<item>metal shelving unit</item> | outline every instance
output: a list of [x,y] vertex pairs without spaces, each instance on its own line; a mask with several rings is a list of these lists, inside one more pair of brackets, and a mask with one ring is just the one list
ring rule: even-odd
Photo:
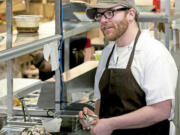
[[165,12],[163,13],[153,13],[141,12],[139,16],[139,21],[142,22],[154,22],[155,24],[154,30],[155,32],[155,36],[157,39],[157,23],[161,22],[165,24],[165,45],[169,50],[169,45],[170,41],[169,43],[170,36],[169,38],[170,32],[170,22],[172,22],[172,21],[180,18],[180,13],[176,13],[172,16],[170,16],[170,0],[165,0]]
[[[13,64],[12,59],[16,58],[25,54],[27,54],[40,49],[44,47],[46,44],[56,40],[57,41],[61,41],[59,40],[63,37],[59,34],[61,33],[60,24],[60,0],[56,0],[55,3],[55,35],[45,38],[28,43],[15,47],[12,48],[12,0],[7,0],[6,5],[7,9],[6,7],[7,19],[6,17],[7,25],[7,33],[6,48],[7,49],[0,52],[0,62],[8,61],[6,62],[8,63],[7,70],[7,96],[8,102],[7,106],[8,110],[7,111],[10,116],[13,115],[13,100],[12,102],[13,96],[13,75],[12,77],[13,71],[12,66]],[[69,43],[70,37],[88,31],[93,28],[97,28],[99,26],[98,23],[94,22],[80,22],[82,23],[78,23],[78,26],[64,33],[65,45],[65,52],[66,50],[65,56],[66,61],[65,63],[66,67],[65,71],[69,69]],[[55,107],[57,112],[60,111],[60,89],[61,91],[60,84],[60,72],[58,69],[55,76],[56,78],[55,91],[56,91],[55,95],[56,95],[55,99],[56,103],[57,103]],[[34,87],[36,86],[31,86]]]
[[[0,52],[0,62],[5,61],[7,61],[7,100],[8,98],[7,105],[7,112],[9,116],[12,116],[13,114],[13,75],[12,77],[13,71],[12,66],[13,64],[12,59],[25,54],[30,53],[41,48],[43,48],[44,45],[55,40],[60,41],[61,37],[60,32],[61,32],[60,25],[60,0],[55,0],[55,6],[56,4],[55,11],[56,17],[55,22],[56,30],[55,35],[50,37],[39,40],[29,43],[25,44],[21,46],[12,48],[12,0],[6,0],[6,13],[7,31],[6,50]],[[58,69],[56,72],[56,91],[60,93],[60,78],[59,71]],[[60,101],[60,94],[56,98],[57,101]],[[57,108],[55,109],[60,109],[60,105],[59,105],[55,107]]]
[[2,51],[1,50],[0,57],[0,62],[6,61],[12,59],[23,55],[26,54],[33,52],[39,49],[43,48],[44,45],[51,42],[55,40],[57,40],[61,39],[61,35],[56,35],[46,38],[42,39],[29,43],[24,44],[16,47],[12,48]]

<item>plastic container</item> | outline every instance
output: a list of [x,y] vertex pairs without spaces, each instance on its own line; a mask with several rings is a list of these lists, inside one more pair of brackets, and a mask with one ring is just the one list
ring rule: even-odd
[[60,132],[60,130],[62,119],[60,118],[56,118],[52,119],[48,120],[50,119],[46,120],[48,119],[44,120],[42,120],[42,124],[45,129],[49,132],[54,133]]
[[20,16],[16,16],[14,17],[16,25],[17,31],[21,33],[21,32],[25,33],[23,32],[28,33],[34,33],[38,31],[39,27],[40,17],[42,16],[34,15],[18,15]]
[[96,51],[95,52],[95,57],[97,61],[99,61],[101,56],[102,51],[100,50]]
[[153,0],[153,5],[156,10],[156,12],[160,13],[160,7],[161,9],[160,4],[160,0]]

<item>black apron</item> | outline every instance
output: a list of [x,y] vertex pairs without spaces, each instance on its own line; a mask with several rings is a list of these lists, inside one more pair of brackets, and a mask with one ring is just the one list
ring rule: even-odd
[[[146,106],[145,94],[136,81],[131,71],[131,67],[134,56],[136,44],[138,40],[140,34],[140,30],[136,37],[130,57],[126,69],[118,69],[114,68],[108,69],[109,62],[114,50],[115,44],[111,52],[107,61],[105,71],[104,71],[99,83],[99,89],[101,94],[100,115],[99,113],[100,118],[108,118],[121,115],[132,112],[145,106]],[[117,130],[113,131],[112,135],[169,135],[169,126],[170,124],[168,120],[163,121],[148,127],[143,128],[131,129],[125,129]]]

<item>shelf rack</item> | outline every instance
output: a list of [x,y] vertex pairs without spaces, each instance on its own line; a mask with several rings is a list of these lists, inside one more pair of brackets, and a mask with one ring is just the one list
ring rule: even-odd
[[[7,9],[6,7],[7,19],[6,17],[7,25],[7,35],[6,46],[6,50],[0,51],[0,62],[8,61],[7,62],[7,99],[13,99],[13,75],[12,77],[13,72],[12,68],[11,68],[13,64],[12,59],[24,55],[40,49],[44,47],[44,45],[53,41],[59,41],[58,45],[60,41],[62,36],[60,34],[61,30],[60,29],[60,0],[56,0],[55,3],[55,35],[38,40],[28,43],[23,44],[19,46],[15,47],[12,48],[12,0],[7,0],[6,5]],[[76,27],[64,33],[65,45],[65,52],[66,50],[65,57],[66,61],[65,63],[66,67],[65,71],[69,69],[69,41],[72,36],[88,31],[93,28],[97,28],[99,26],[98,23],[90,22],[81,22],[83,23],[78,23],[78,27]],[[56,91],[55,95],[56,95],[55,99],[57,103],[55,107],[57,112],[60,111],[60,103],[59,105],[60,99],[60,89],[61,91],[60,84],[60,72],[61,71],[57,70],[55,75],[56,81],[55,87]],[[10,116],[13,115],[13,105],[12,100],[8,100],[7,105],[8,110],[7,111]],[[36,86],[31,86],[34,87]]]
[[[7,29],[6,50],[0,52],[0,62],[5,61],[7,61],[7,100],[8,98],[7,105],[7,112],[9,116],[12,116],[13,114],[13,78],[12,73],[13,75],[13,68],[12,70],[13,64],[13,63],[12,59],[25,54],[32,52],[41,48],[43,48],[44,45],[55,40],[60,41],[61,37],[60,32],[61,32],[60,25],[60,0],[55,0],[55,29],[55,35],[44,39],[39,40],[29,43],[25,44],[21,46],[12,48],[12,0],[6,0],[6,15]],[[60,92],[60,72],[58,69],[56,72],[56,90],[59,94]],[[56,100],[57,102],[60,101],[60,94],[56,96]],[[57,110],[60,110],[60,106],[59,104],[55,106]]]

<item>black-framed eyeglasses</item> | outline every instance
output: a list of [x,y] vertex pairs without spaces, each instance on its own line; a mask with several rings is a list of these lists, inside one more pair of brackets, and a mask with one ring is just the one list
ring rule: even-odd
[[131,8],[125,7],[124,8],[120,8],[116,9],[107,10],[101,13],[99,12],[97,12],[94,18],[94,20],[99,21],[103,15],[106,19],[110,19],[114,16],[114,12],[121,11],[129,10]]

